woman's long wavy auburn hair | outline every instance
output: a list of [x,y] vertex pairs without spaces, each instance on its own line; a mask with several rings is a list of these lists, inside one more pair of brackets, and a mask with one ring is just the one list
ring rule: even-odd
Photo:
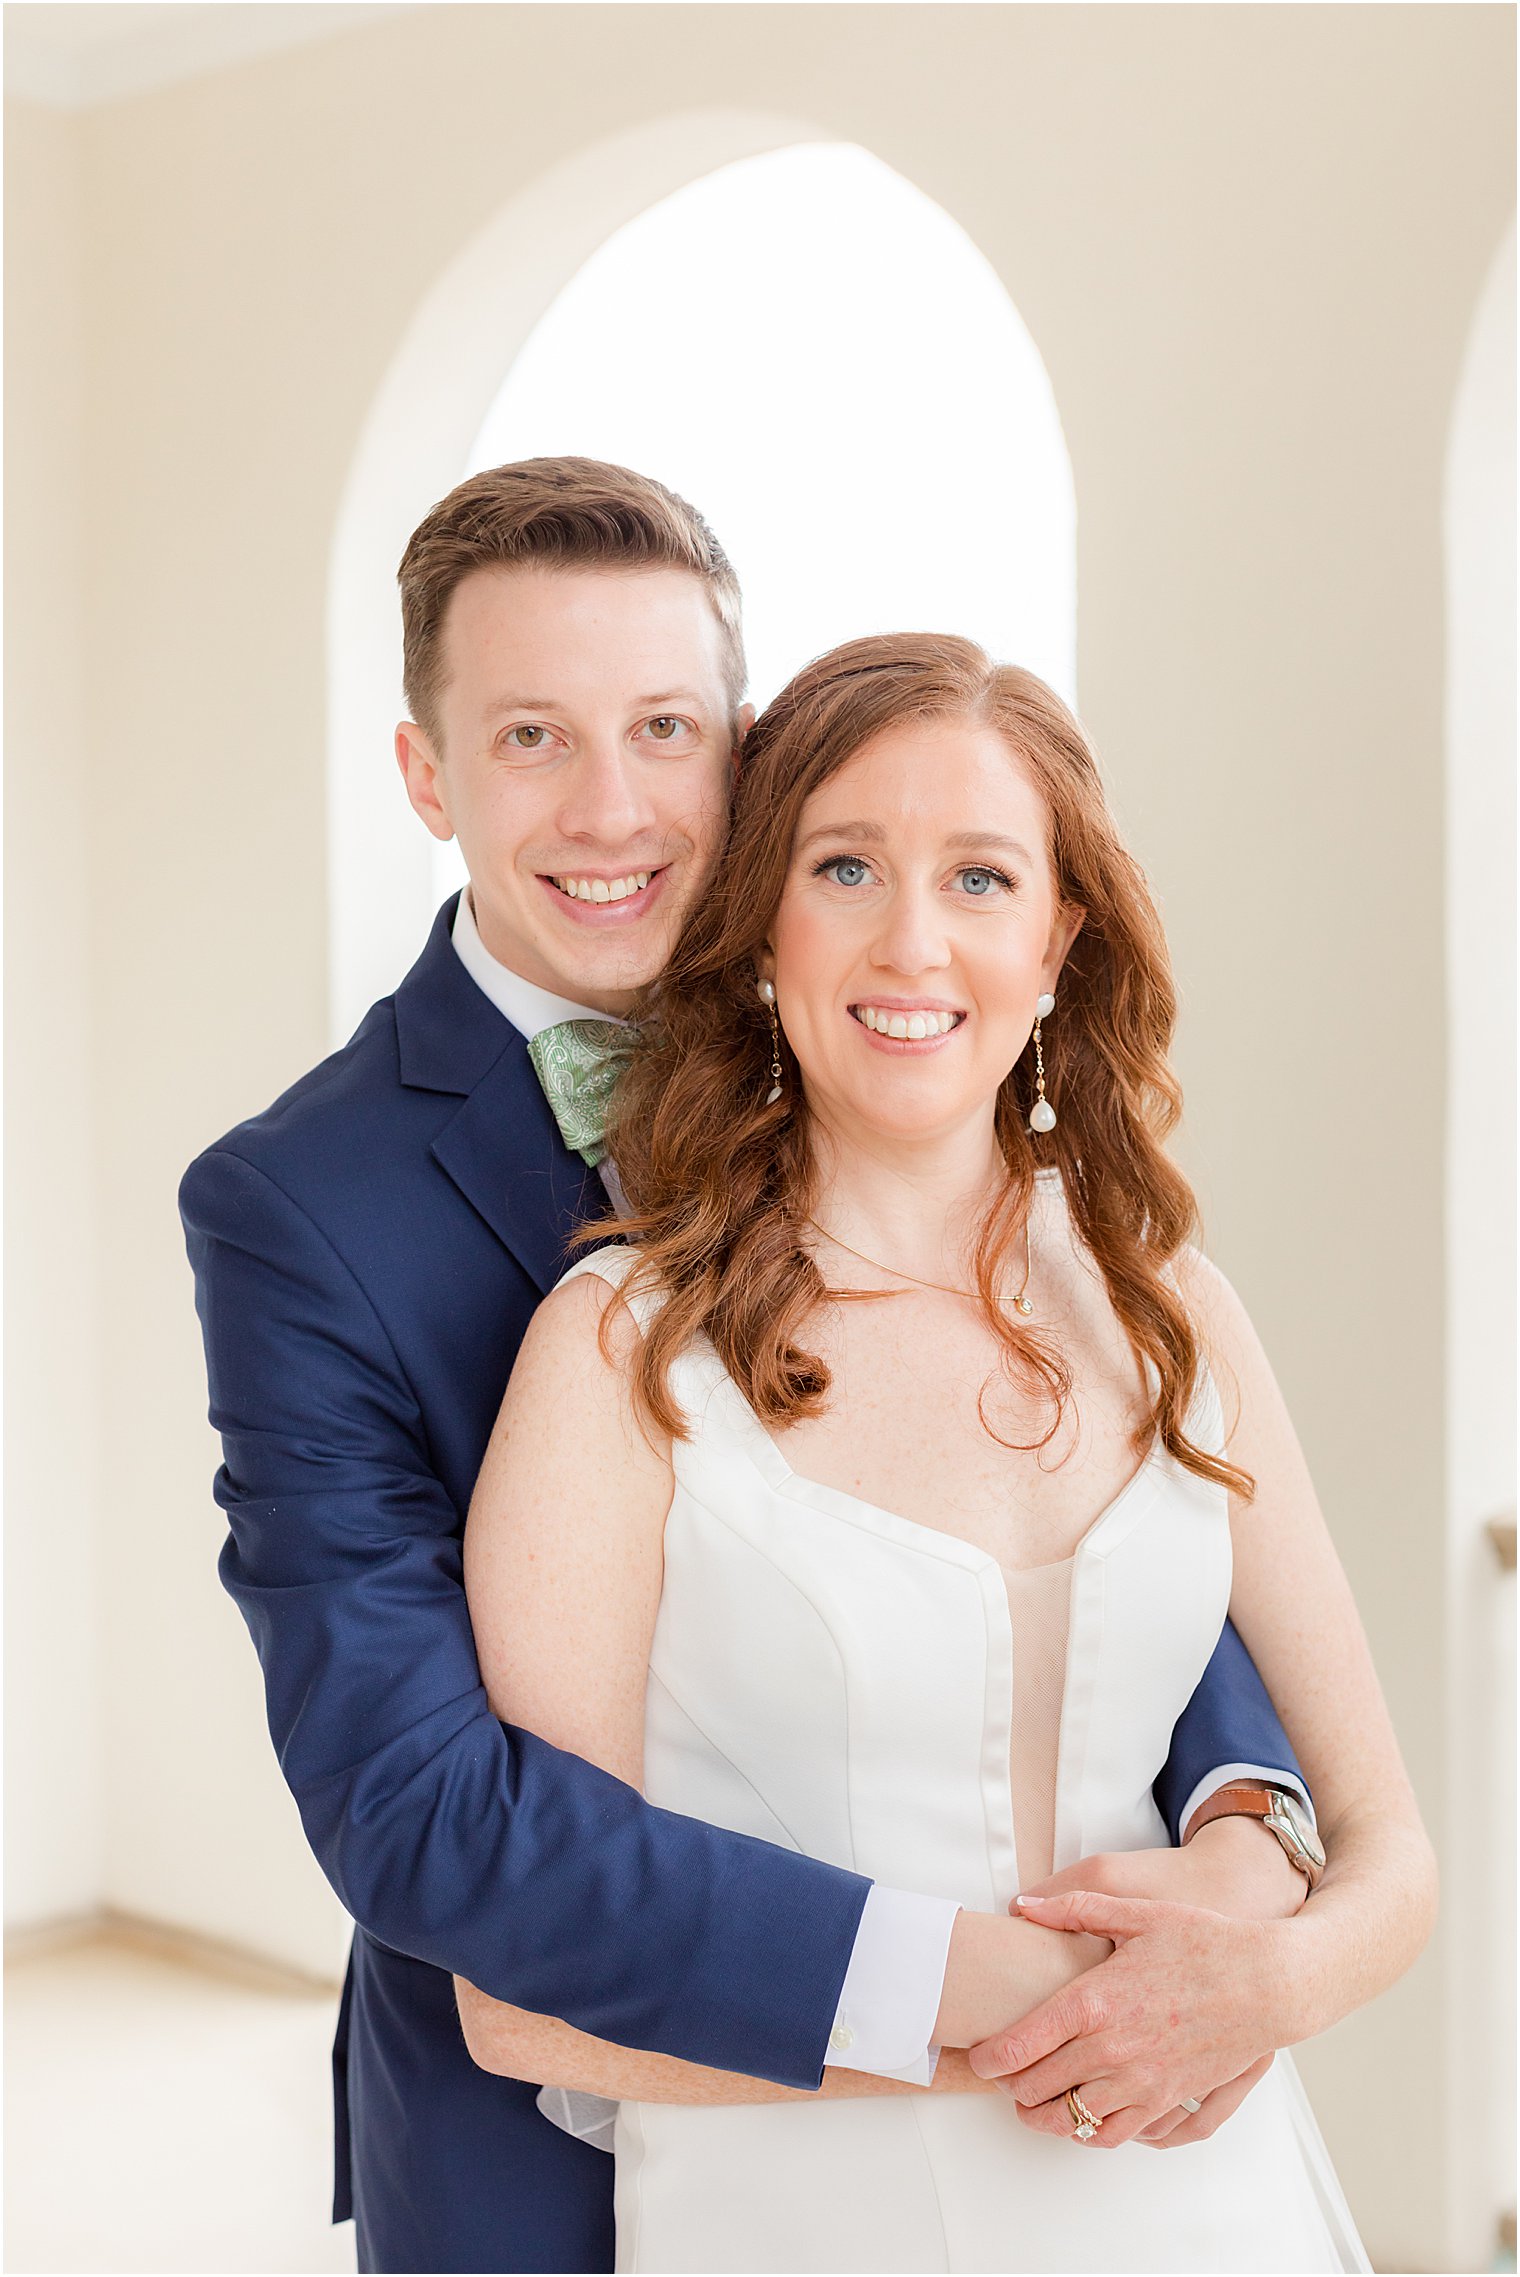
[[821,1411],[831,1387],[827,1366],[806,1348],[807,1324],[832,1293],[800,1237],[815,1198],[808,1101],[785,1041],[781,1097],[768,1106],[771,1029],[757,990],[757,964],[780,904],[806,800],[880,733],[907,721],[952,718],[996,730],[1044,796],[1057,895],[1085,915],[1059,982],[1059,1009],[1047,1031],[1047,1080],[1060,1120],[1040,1138],[1026,1128],[1035,1088],[1027,1049],[998,1090],[994,1126],[1010,1176],[980,1233],[973,1270],[984,1313],[1016,1378],[1045,1387],[1057,1430],[1071,1383],[1063,1358],[996,1300],[1022,1262],[1022,1233],[1038,1166],[1058,1165],[1076,1229],[1096,1263],[1132,1346],[1155,1365],[1156,1395],[1134,1438],[1137,1455],[1159,1440],[1187,1470],[1249,1496],[1249,1476],[1189,1442],[1184,1428],[1201,1360],[1196,1331],[1166,1267],[1195,1229],[1195,1197],[1162,1146],[1180,1111],[1180,1090],[1166,1060],[1177,1007],[1164,935],[1141,869],[1119,840],[1091,751],[1073,714],[1030,672],[992,663],[974,643],[950,636],[888,635],[852,641],[807,665],[757,720],[742,749],[730,840],[710,883],[691,911],[664,976],[645,994],[640,1041],[617,1093],[608,1144],[630,1206],[614,1228],[587,1228],[586,1240],[617,1230],[639,1241],[639,1263],[626,1286],[662,1295],[635,1350],[632,1395],[644,1423],[677,1437],[687,1430],[670,1382],[673,1362],[703,1333],[763,1424],[783,1426]]

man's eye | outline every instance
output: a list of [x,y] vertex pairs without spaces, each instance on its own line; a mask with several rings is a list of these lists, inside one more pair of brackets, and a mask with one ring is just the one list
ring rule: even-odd
[[870,875],[869,868],[859,857],[837,857],[820,865],[820,873],[832,876],[836,882],[847,887],[858,885]]
[[516,748],[524,750],[535,750],[543,748],[549,732],[543,725],[536,723],[519,723],[508,730],[506,740]]
[[1006,875],[994,869],[982,867],[967,867],[959,873],[965,889],[970,896],[982,898],[990,897],[996,888],[1007,888],[1010,882]]
[[670,715],[659,715],[646,723],[650,735],[656,740],[666,742],[674,740],[686,723],[678,717]]

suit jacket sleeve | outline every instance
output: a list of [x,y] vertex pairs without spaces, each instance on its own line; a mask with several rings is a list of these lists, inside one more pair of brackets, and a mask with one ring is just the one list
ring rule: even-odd
[[220,1569],[260,1652],[271,1734],[313,1850],[343,1904],[366,1932],[398,1950],[464,1975],[491,1994],[613,2041],[803,2087],[816,2087],[868,1882],[810,1859],[650,1806],[627,1784],[492,1717],[478,1673],[461,1572],[458,1513],[431,1466],[424,1420],[381,1319],[321,1229],[260,1169],[224,1146],[206,1153],[187,1174],[180,1195],[207,1356],[211,1413],[225,1452],[214,1491],[231,1527]]
[[1194,1694],[1174,1728],[1169,1756],[1152,1790],[1174,1844],[1180,1840],[1180,1816],[1197,1788],[1210,1774],[1228,1766],[1247,1765],[1264,1773],[1281,1772],[1308,1794],[1299,1765],[1254,1662],[1232,1622],[1227,1620],[1219,1641]]

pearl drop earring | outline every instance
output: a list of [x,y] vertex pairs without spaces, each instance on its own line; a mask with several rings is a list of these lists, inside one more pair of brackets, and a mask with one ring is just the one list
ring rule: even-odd
[[782,1095],[782,1068],[780,1056],[779,1022],[776,1007],[776,993],[773,981],[767,977],[759,980],[757,992],[769,1015],[772,1044],[772,1058],[770,1069],[772,1084],[764,1102],[767,1107],[774,1104]]
[[1036,1097],[1028,1119],[1028,1127],[1032,1133],[1046,1134],[1056,1126],[1057,1116],[1046,1097],[1041,1024],[1055,1009],[1055,996],[1049,992],[1041,994],[1037,1000],[1033,1036],[1036,1076]]

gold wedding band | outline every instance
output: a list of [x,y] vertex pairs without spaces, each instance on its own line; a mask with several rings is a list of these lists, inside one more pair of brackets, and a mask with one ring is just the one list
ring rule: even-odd
[[1096,2135],[1102,2123],[1088,2108],[1076,2090],[1072,2089],[1067,2091],[1065,2100],[1074,2123],[1075,2139],[1086,2141]]

